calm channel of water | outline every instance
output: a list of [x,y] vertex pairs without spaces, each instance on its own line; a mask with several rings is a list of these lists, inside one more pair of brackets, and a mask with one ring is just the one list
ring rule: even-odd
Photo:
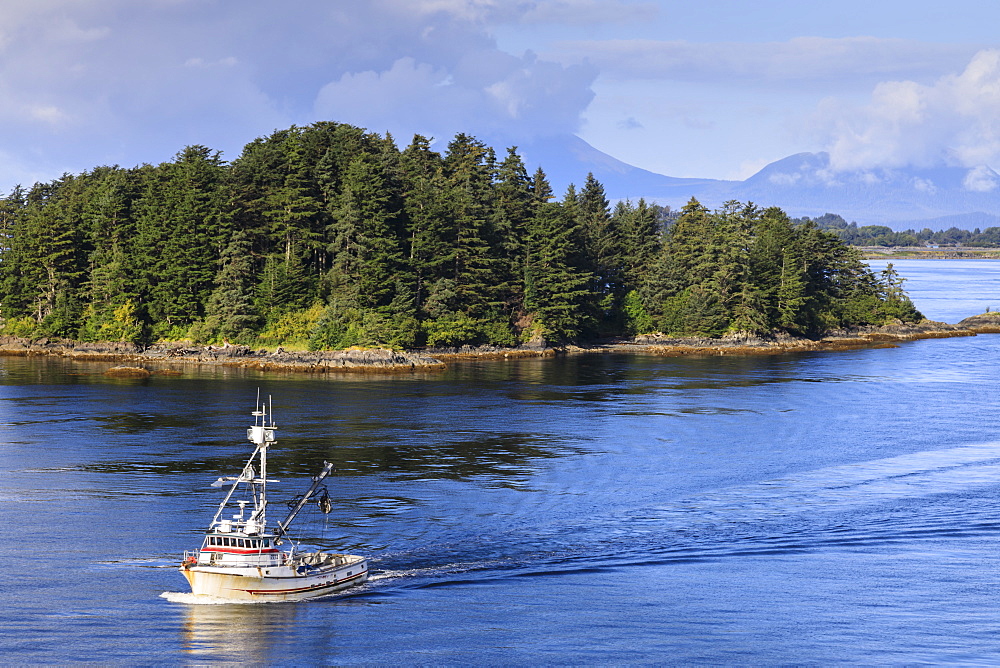
[[[745,358],[670,359],[611,355],[456,364],[443,374],[385,377],[262,376],[251,372],[209,371],[137,381],[104,378],[103,367],[44,359],[0,358],[0,629],[0,653],[6,663],[551,664],[1000,663],[1000,437],[996,411],[1000,334],[841,352]],[[324,458],[336,461],[339,473],[328,485],[337,507],[329,517],[313,513],[298,535],[324,546],[372,555],[374,578],[350,595],[297,604],[201,605],[191,603],[176,567],[183,550],[195,547],[219,497],[209,482],[238,470],[247,451],[243,436],[258,387],[272,395],[282,438],[271,460],[275,476],[292,497]],[[952,322],[1000,304],[1000,262],[896,262],[918,307],[931,317]]]

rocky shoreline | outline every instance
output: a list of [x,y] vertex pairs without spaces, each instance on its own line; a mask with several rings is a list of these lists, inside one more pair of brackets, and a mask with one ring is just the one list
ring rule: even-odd
[[525,347],[510,349],[495,347],[465,347],[458,349],[442,349],[424,352],[444,361],[481,358],[496,359],[577,354],[620,352],[672,356],[765,355],[804,351],[829,350],[892,346],[902,342],[924,339],[961,337],[1000,332],[1000,313],[989,313],[964,319],[958,325],[926,320],[916,323],[897,323],[883,326],[846,329],[832,331],[822,338],[812,339],[784,334],[770,337],[734,336],[719,338],[695,337],[675,337],[659,334],[620,339],[584,346],[567,346],[559,348]]
[[56,356],[79,361],[110,362],[130,368],[145,368],[154,372],[192,366],[213,366],[234,367],[277,372],[301,372],[324,373],[328,372],[381,373],[442,370],[446,367],[441,361],[419,353],[377,349],[303,352],[255,350],[243,345],[213,346],[192,346],[188,344],[156,344],[144,349],[133,344],[112,342],[84,342],[50,339],[29,340],[12,337],[0,337],[0,356]]
[[554,356],[560,354],[635,353],[665,356],[767,355],[801,351],[840,350],[877,346],[892,346],[898,343],[923,339],[961,337],[1000,332],[1000,313],[987,313],[967,318],[956,324],[927,321],[832,331],[818,340],[779,334],[772,337],[731,336],[720,339],[647,335],[584,346],[546,347],[533,343],[513,349],[489,346],[435,349],[401,352],[384,349],[303,352],[255,350],[241,345],[213,346],[195,346],[184,344],[156,344],[144,349],[129,343],[102,342],[90,343],[67,340],[45,339],[32,340],[0,335],[0,356],[54,356],[81,361],[115,363],[107,370],[110,375],[141,378],[143,369],[150,373],[178,373],[178,367],[205,366],[235,367],[270,372],[343,373],[390,373],[444,370],[448,361],[468,359],[507,359]]

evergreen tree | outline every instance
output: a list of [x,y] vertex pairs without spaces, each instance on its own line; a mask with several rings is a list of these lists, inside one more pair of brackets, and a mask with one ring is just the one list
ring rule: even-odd
[[621,269],[623,288],[626,292],[622,307],[625,329],[629,334],[649,333],[655,328],[652,314],[655,310],[653,298],[656,266],[663,243],[662,228],[656,207],[650,207],[643,198],[634,207],[630,201],[618,201],[612,214],[614,221],[613,227],[621,232],[622,264]]
[[[439,154],[431,150],[429,139],[416,134],[412,142],[401,154],[401,169],[403,184],[403,210],[408,251],[408,264],[413,274],[413,295],[415,308],[426,317],[437,317],[441,312],[427,310],[426,305],[429,295],[448,275],[455,262],[455,235],[446,200],[443,160]],[[443,311],[453,311],[457,307],[454,303],[447,301],[441,305]]]
[[523,276],[526,257],[525,250],[525,226],[531,215],[533,202],[532,181],[515,147],[511,147],[498,169],[495,191],[495,206],[492,224],[493,239],[491,244],[497,251],[500,257],[497,263],[496,282],[506,311],[513,313],[523,308]]
[[[555,342],[572,341],[592,332],[596,326],[594,296],[591,287],[594,276],[587,270],[583,234],[576,213],[576,195],[571,185],[563,204],[536,201],[534,214],[528,224],[528,249],[525,273],[525,308],[534,315],[536,323],[547,341]],[[545,192],[549,187],[536,173],[535,192]]]
[[255,278],[254,264],[251,254],[252,244],[250,236],[246,231],[236,231],[221,255],[219,271],[215,279],[215,287],[208,301],[204,323],[195,332],[195,339],[213,342],[251,343],[263,319],[255,301]]
[[178,153],[173,163],[166,163],[147,176],[145,189],[136,205],[137,242],[141,250],[144,272],[141,290],[156,336],[176,336],[204,315],[205,305],[212,291],[219,256],[226,237],[226,218],[223,164],[219,155],[202,146],[191,146]]
[[623,268],[623,236],[618,226],[620,219],[611,216],[604,188],[592,173],[588,173],[584,186],[578,197],[578,215],[582,228],[586,251],[593,277],[591,291],[600,296],[601,328],[606,335],[618,333],[622,330],[621,313],[621,304],[625,291]]
[[496,265],[489,242],[489,222],[492,218],[495,159],[493,151],[480,141],[460,133],[449,145],[444,161],[447,197],[454,231],[454,263],[448,276],[454,283],[454,289],[462,311],[472,318],[484,317],[499,304],[495,280]]

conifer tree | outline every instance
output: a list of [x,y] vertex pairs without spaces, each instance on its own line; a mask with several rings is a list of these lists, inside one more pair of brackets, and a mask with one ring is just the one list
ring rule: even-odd
[[581,223],[593,279],[591,290],[600,296],[601,328],[605,334],[619,333],[622,328],[620,309],[625,290],[624,284],[622,234],[617,225],[619,219],[612,217],[603,186],[592,174],[588,173],[584,186],[579,195],[578,215]]
[[[445,183],[442,157],[436,152],[431,150],[429,140],[421,135],[415,135],[412,142],[401,154],[401,165],[405,233],[408,249],[408,263],[413,273],[414,284],[413,288],[414,306],[426,316],[435,317],[440,313],[426,313],[425,306],[429,294],[448,274],[455,260],[454,228],[451,222],[445,196]],[[455,305],[447,304],[446,309],[451,310]]]
[[246,231],[238,230],[233,235],[220,257],[220,267],[215,280],[215,287],[208,301],[204,322],[196,333],[196,338],[212,342],[248,343],[253,341],[254,336],[263,319],[255,302],[255,268],[251,253],[252,246],[251,237]]
[[494,151],[480,141],[460,133],[449,143],[444,162],[447,196],[454,229],[454,262],[449,276],[454,282],[454,290],[463,312],[473,318],[485,317],[498,303],[495,281],[495,261],[489,242],[489,225],[494,205],[492,188],[495,166]]
[[[552,342],[572,341],[588,334],[596,327],[594,295],[590,288],[593,280],[592,274],[587,270],[583,234],[576,213],[576,192],[571,186],[562,204],[536,201],[534,214],[528,224],[528,249],[525,273],[525,308],[535,316],[546,340]],[[535,193],[550,191],[547,183],[536,172]]]
[[178,153],[173,163],[165,163],[147,177],[145,189],[137,205],[137,240],[144,251],[145,281],[144,291],[148,301],[147,307],[155,331],[161,334],[177,335],[204,315],[204,307],[212,290],[220,249],[226,235],[225,192],[223,188],[223,165],[218,153],[203,146],[191,146]]
[[515,312],[522,308],[524,286],[523,279],[525,259],[525,226],[531,215],[533,198],[532,181],[515,147],[511,147],[498,169],[495,189],[495,205],[492,226],[493,237],[492,244],[499,256],[496,279],[501,298],[508,312]]

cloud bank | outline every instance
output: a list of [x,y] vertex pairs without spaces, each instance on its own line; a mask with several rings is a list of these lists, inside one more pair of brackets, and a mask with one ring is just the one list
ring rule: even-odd
[[928,85],[909,80],[884,82],[875,86],[869,102],[862,106],[847,105],[835,99],[824,100],[814,120],[830,155],[831,168],[838,171],[884,168],[952,166],[970,169],[965,184],[967,190],[982,191],[996,187],[984,166],[1000,164],[1000,49],[978,51],[961,73],[945,75]]
[[602,77],[623,80],[639,79],[735,85],[739,86],[767,84],[827,87],[840,83],[855,86],[859,79],[878,81],[888,78],[944,74],[952,64],[967,59],[970,52],[969,46],[938,44],[899,39],[861,36],[840,38],[796,37],[784,42],[693,42],[639,39],[591,41],[564,41],[557,44],[554,52],[569,59],[588,58],[600,68]]
[[[491,32],[494,26],[545,23],[577,10],[578,21],[597,21],[609,7],[591,0],[546,0],[512,3],[495,0],[375,0],[351,4],[302,0],[278,6],[268,0],[55,0],[0,0],[0,155],[16,156],[0,174],[18,171],[28,175],[79,171],[104,163],[134,164],[166,160],[187,144],[204,144],[234,159],[244,144],[275,129],[322,120],[350,122],[379,132],[391,130],[403,144],[416,132],[446,140],[457,132],[506,136],[574,131],[591,97],[596,69],[583,63],[559,63],[529,54],[510,54],[499,48]],[[640,3],[610,3],[642,12],[650,9]]]

